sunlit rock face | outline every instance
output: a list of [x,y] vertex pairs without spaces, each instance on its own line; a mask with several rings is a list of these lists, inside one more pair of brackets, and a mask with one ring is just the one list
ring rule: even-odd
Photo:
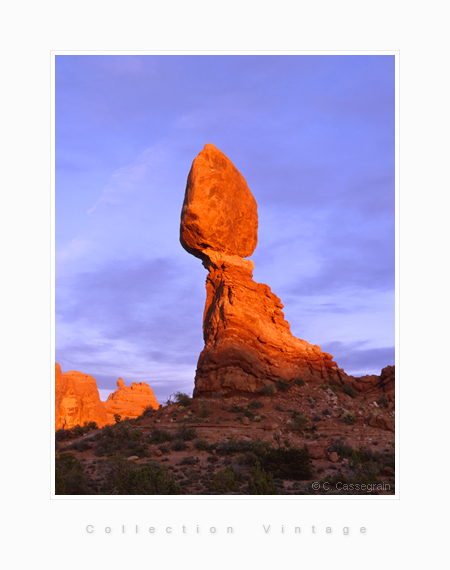
[[330,355],[291,334],[289,324],[284,318],[281,301],[267,285],[255,283],[252,277],[254,262],[243,258],[250,256],[256,247],[258,224],[256,202],[242,176],[228,158],[211,144],[207,144],[193,162],[188,178],[181,217],[180,240],[183,247],[190,253],[201,259],[208,272],[206,283],[207,296],[203,324],[205,347],[199,358],[196,375],[194,395],[218,392],[227,395],[237,392],[259,392],[266,386],[280,380],[290,381],[299,377],[311,381],[342,383],[347,377],[337,366]]
[[70,371],[62,374],[60,366],[56,362],[55,367],[55,429],[63,428],[68,429],[78,425],[82,425],[86,422],[95,421],[100,427],[108,423],[107,414],[104,405],[100,398],[95,379],[91,376],[77,371]]
[[91,376],[77,371],[72,371],[62,374],[60,366],[57,362],[55,368],[55,429],[69,429],[77,425],[83,426],[85,422],[96,422],[99,427],[115,423],[115,415],[119,414],[123,419],[138,417],[148,406],[158,409],[159,405],[151,388],[145,382],[133,383],[128,387],[120,377],[117,383],[118,389],[110,394],[106,402],[101,402],[95,379]]
[[108,419],[109,423],[114,423],[114,415],[119,414],[123,418],[128,417],[133,418],[142,414],[145,408],[150,406],[155,409],[159,409],[159,404],[157,401],[152,389],[145,382],[137,383],[131,383],[131,386],[127,387],[121,377],[117,382],[118,389],[114,392],[110,394],[105,404],[105,408],[108,415]]
[[193,162],[188,178],[181,217],[180,240],[183,247],[190,253],[206,261],[211,251],[244,257],[250,256],[256,247],[258,222],[256,201],[250,191],[244,178],[229,159],[212,144],[207,144]]

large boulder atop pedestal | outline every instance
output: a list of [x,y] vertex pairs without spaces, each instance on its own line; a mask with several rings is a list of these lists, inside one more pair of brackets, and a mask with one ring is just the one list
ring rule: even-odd
[[180,240],[183,247],[194,256],[204,259],[209,250],[245,257],[250,256],[256,247],[258,222],[256,201],[250,191],[244,178],[229,159],[212,144],[206,144],[204,148],[194,160],[188,177],[181,217]]

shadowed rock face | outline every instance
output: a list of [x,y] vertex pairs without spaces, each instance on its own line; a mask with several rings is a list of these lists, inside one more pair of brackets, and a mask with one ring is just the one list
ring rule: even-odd
[[341,384],[347,377],[332,360],[332,356],[322,352],[320,348],[294,337],[282,311],[283,306],[267,285],[255,283],[252,277],[254,265],[252,261],[244,259],[254,251],[257,243],[257,216],[256,203],[242,176],[228,158],[209,143],[194,161],[188,179],[181,217],[180,240],[183,247],[190,253],[202,259],[204,267],[208,270],[206,285],[207,295],[203,326],[205,347],[199,358],[196,375],[194,395],[218,392],[229,394],[236,392],[259,392],[263,387],[279,380],[291,381],[296,378]]
[[378,397],[384,394],[388,399],[390,401],[395,402],[395,366],[388,366],[383,368],[380,375],[366,375],[358,378],[348,377],[353,388],[360,393]]

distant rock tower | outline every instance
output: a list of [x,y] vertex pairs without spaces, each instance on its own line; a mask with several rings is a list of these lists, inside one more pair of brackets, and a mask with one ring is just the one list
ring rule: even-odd
[[219,392],[226,395],[238,392],[259,392],[265,386],[280,380],[291,381],[297,377],[312,381],[341,383],[347,376],[337,366],[330,355],[293,336],[281,310],[283,306],[267,285],[255,283],[252,278],[254,262],[244,259],[252,254],[257,244],[258,219],[256,202],[243,177],[230,160],[212,144],[207,144],[194,160],[188,177],[181,217],[180,242],[184,249],[201,260],[208,273],[206,282],[207,298],[204,312],[203,327],[205,346],[199,357],[195,380],[194,396]]

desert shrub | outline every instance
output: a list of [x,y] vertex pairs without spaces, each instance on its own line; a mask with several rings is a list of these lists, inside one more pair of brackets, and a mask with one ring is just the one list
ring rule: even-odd
[[264,405],[262,402],[255,400],[251,402],[250,402],[247,407],[251,410],[255,410],[264,407]]
[[342,388],[343,393],[351,397],[352,398],[356,398],[357,394],[353,387],[349,384],[344,384]]
[[196,438],[197,436],[196,430],[194,427],[188,428],[187,426],[183,425],[179,427],[178,427],[176,431],[175,437],[184,441],[190,441]]
[[211,455],[207,457],[207,461],[211,463],[215,463],[220,460],[219,459],[216,455]]
[[112,426],[106,426],[101,430],[102,437],[99,441],[99,445],[94,454],[99,457],[106,455],[109,456],[120,454],[133,455],[138,455],[140,458],[148,456],[148,446],[143,440],[143,434],[141,430],[131,428],[127,422],[119,422]]
[[88,426],[81,426],[77,424],[77,425],[70,429],[74,437],[79,437],[86,434],[89,430],[87,427]]
[[81,452],[91,449],[93,443],[92,438],[88,439],[73,442],[66,448],[68,449],[75,450]]
[[55,431],[55,439],[57,442],[67,440],[65,439],[69,439],[70,435],[69,434],[69,430],[66,430],[62,428]]
[[145,407],[140,417],[141,417],[145,418],[150,417],[154,414],[155,410],[151,405]]
[[93,482],[84,472],[82,464],[76,457],[68,453],[62,453],[55,458],[55,495],[78,495],[93,494]]
[[348,459],[352,459],[354,451],[352,447],[346,444],[341,440],[336,440],[333,444],[331,448],[331,451],[335,451],[340,456]]
[[276,405],[274,409],[278,411],[284,412],[285,410],[284,408],[279,405]]
[[217,444],[216,449],[216,453],[220,455],[233,455],[237,453],[244,453],[250,449],[250,442],[242,440],[235,440],[234,438],[230,438],[227,442],[221,442]]
[[331,413],[329,409],[327,408],[323,410],[322,411],[322,415],[327,416],[331,416]]
[[298,448],[279,448],[277,449],[271,449],[267,452],[259,456],[261,467],[273,475],[284,479],[295,480],[305,480],[310,479],[312,474],[311,469],[311,460],[306,450]]
[[382,408],[384,408],[388,407],[388,400],[385,394],[384,394],[377,400],[377,404]]
[[251,418],[253,422],[260,422],[262,418],[260,415],[256,415],[252,418]]
[[244,408],[234,405],[227,410],[231,413],[242,413],[244,412]]
[[175,439],[172,443],[170,447],[171,450],[176,451],[182,451],[186,449],[187,448],[187,444],[181,439]]
[[255,414],[249,409],[245,409],[244,412],[244,416],[250,419],[251,421],[255,416]]
[[213,479],[210,484],[210,490],[212,491],[221,493],[226,492],[235,492],[239,490],[239,484],[238,475],[231,465],[218,472]]
[[158,446],[158,448],[162,453],[166,454],[170,452],[170,447],[168,443],[163,443]]
[[276,382],[276,386],[277,392],[281,392],[284,393],[288,391],[290,387],[290,383],[288,381],[284,380],[279,380]]
[[269,397],[274,395],[275,391],[273,384],[269,384],[262,387],[261,392],[263,396]]
[[207,441],[208,440],[200,439],[194,442],[194,444],[195,448],[199,450],[204,451],[208,450],[210,446],[209,445]]
[[395,469],[395,455],[392,453],[382,453],[377,451],[373,451],[369,448],[362,447],[357,450],[346,444],[341,440],[337,440],[332,445],[331,450],[336,452],[341,457],[349,459],[353,466],[360,466],[364,464],[378,464],[378,467],[387,466]]
[[107,425],[103,427],[100,433],[101,433],[102,438],[106,436],[107,438],[112,437],[114,437],[115,431],[115,427],[114,427],[111,425]]
[[303,379],[303,378],[298,377],[293,380],[293,381],[297,386],[302,387],[306,385],[306,383]]
[[251,469],[251,478],[249,482],[249,488],[250,494],[255,495],[274,495],[278,493],[273,481],[273,477],[269,472],[269,474],[263,469],[261,467],[260,463],[256,461],[256,465]]
[[187,394],[180,392],[176,392],[173,396],[169,397],[172,399],[173,397],[173,401],[179,404],[184,407],[187,407],[191,405],[191,399]]
[[181,494],[181,490],[178,486],[166,467],[156,463],[151,463],[141,466],[137,466],[132,462],[127,461],[122,458],[115,457],[104,462],[103,469],[105,476],[105,484],[110,494],[129,495],[177,495]]
[[312,418],[314,422],[322,421],[322,416],[320,414],[316,413],[313,417],[314,418]]
[[116,424],[120,422],[121,420],[122,419],[120,414],[114,414],[114,419]]
[[356,423],[355,415],[351,412],[347,410],[348,411],[344,411],[340,417],[341,420],[348,425],[352,425]]
[[162,430],[154,429],[147,438],[148,443],[157,445],[165,442],[169,442],[173,440],[173,436],[170,432],[166,430]]
[[67,429],[63,428],[59,429],[55,432],[55,437],[56,441],[62,441],[75,438],[80,437],[84,435],[90,431],[98,428],[97,422],[84,422],[83,426],[77,425],[71,428]]
[[202,418],[206,418],[210,416],[212,412],[210,407],[206,399],[202,398],[199,403],[198,413],[197,411],[198,416]]
[[187,457],[182,458],[178,465],[194,465],[198,463],[199,461],[199,459],[195,457],[191,456]]
[[[346,476],[340,473],[326,476],[323,481],[328,483],[331,488],[335,487],[339,482],[342,489],[342,484],[352,485],[357,485],[375,483],[379,483],[377,476],[376,470],[368,470],[365,472],[359,469]],[[357,490],[352,494],[370,494],[365,491],[362,492]],[[337,490],[339,494],[349,494],[349,491],[341,491]]]
[[338,391],[337,387],[333,385],[327,384],[323,384],[319,387],[324,390],[330,389],[335,393],[339,392]]
[[306,426],[308,422],[308,419],[306,415],[301,412],[295,411],[292,414],[292,418],[291,429],[292,429],[296,431],[302,431]]

